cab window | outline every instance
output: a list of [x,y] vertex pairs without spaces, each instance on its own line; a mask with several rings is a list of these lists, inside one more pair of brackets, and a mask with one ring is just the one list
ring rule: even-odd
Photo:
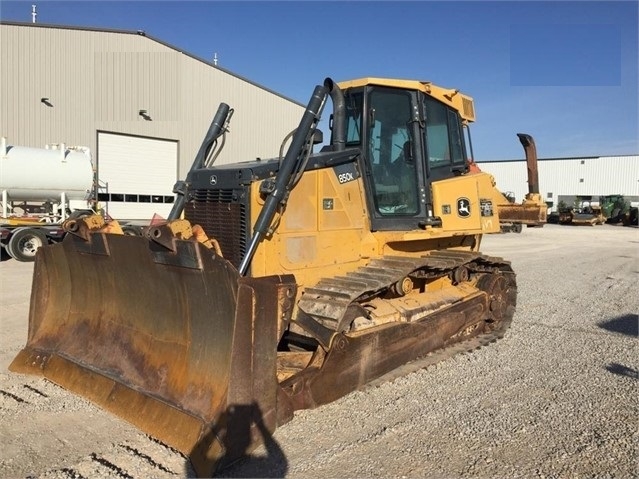
[[453,165],[464,165],[465,159],[461,123],[458,113],[454,110],[434,99],[426,97],[425,101],[426,113],[426,128],[425,128],[427,156],[430,169]]
[[350,94],[345,98],[346,104],[346,142],[347,146],[358,146],[361,142],[361,137],[363,102],[363,93],[359,92]]
[[370,92],[368,105],[369,125],[369,139],[367,147],[367,154],[372,172],[375,207],[380,215],[389,216],[397,216],[414,215],[418,213],[418,190],[413,148],[409,129],[411,117],[411,97],[410,92],[388,88],[376,88]]

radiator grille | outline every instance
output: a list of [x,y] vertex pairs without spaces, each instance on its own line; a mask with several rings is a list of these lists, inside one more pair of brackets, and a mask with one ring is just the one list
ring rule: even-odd
[[246,204],[238,201],[239,194],[234,190],[196,190],[192,196],[192,200],[188,202],[185,208],[185,218],[193,224],[200,224],[210,238],[215,238],[220,245],[224,258],[230,261],[235,267],[239,267],[241,261],[246,251],[249,233],[248,226],[248,209]]

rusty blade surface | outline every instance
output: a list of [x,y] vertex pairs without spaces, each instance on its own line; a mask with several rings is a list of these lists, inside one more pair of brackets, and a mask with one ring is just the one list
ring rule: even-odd
[[234,336],[226,409],[210,424],[202,437],[188,456],[198,476],[209,477],[248,453],[261,443],[272,451],[278,449],[277,443],[272,439],[272,433],[278,426],[292,419],[293,415],[292,405],[277,383],[277,345],[279,337],[279,328],[289,321],[296,292],[295,278],[290,275],[255,278],[242,277],[239,282],[238,301],[238,312]]
[[68,234],[63,243],[39,249],[34,271],[27,345],[12,362],[10,369],[15,372],[39,374],[97,403],[188,455],[207,426],[226,409],[230,377],[239,278],[236,269],[226,261],[195,242],[179,241],[176,254],[139,237],[97,233],[90,236],[90,242]]

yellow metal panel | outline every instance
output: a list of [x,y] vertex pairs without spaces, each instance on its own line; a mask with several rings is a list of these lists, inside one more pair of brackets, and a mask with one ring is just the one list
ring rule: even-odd
[[424,91],[423,82],[411,80],[370,77],[365,78],[355,79],[338,83],[338,86],[342,89],[355,88],[370,85],[385,86],[387,87],[400,88]]
[[[307,286],[315,284],[322,277],[344,273],[355,269],[367,259],[379,253],[379,246],[368,226],[363,198],[361,179],[339,185],[333,169],[323,169],[306,173],[293,190],[288,201],[286,211],[272,238],[262,242],[257,249],[251,265],[251,274],[255,276],[294,273],[298,284]],[[261,206],[256,198],[259,184],[253,185],[252,224],[257,218],[257,213]]]
[[317,236],[311,235],[312,236],[289,237],[284,237],[284,250],[286,257],[282,264],[286,268],[291,268],[299,267],[299,265],[308,265],[313,263],[317,257]]
[[293,232],[302,231],[317,231],[317,174],[304,174],[291,193],[285,212],[282,219],[281,231]]
[[[363,233],[363,209],[360,180],[338,185],[334,171],[330,168],[307,173],[292,192],[288,202],[287,211],[303,210],[303,214],[296,214],[294,223],[286,216],[276,233],[281,239],[266,246],[277,248],[268,252],[267,258],[280,258],[279,267],[267,261],[268,274],[276,273],[280,268],[287,272],[295,272],[300,283],[316,282],[321,274],[325,274],[324,268],[336,266],[338,269],[349,263],[354,264],[361,260],[361,241]],[[317,272],[321,267],[322,273]],[[334,248],[337,243],[340,247]]]
[[442,227],[445,232],[474,233],[489,233],[498,232],[500,228],[495,199],[495,191],[493,179],[490,175],[483,173],[457,177],[432,183],[434,214],[442,219]]
[[322,194],[319,205],[320,209],[320,218],[319,227],[320,231],[339,229],[365,228],[369,229],[366,224],[367,215],[365,205],[361,200],[365,196],[363,190],[363,186],[361,181],[351,181],[346,183],[340,184],[335,173],[332,169],[321,170],[319,177],[321,186],[320,187]]

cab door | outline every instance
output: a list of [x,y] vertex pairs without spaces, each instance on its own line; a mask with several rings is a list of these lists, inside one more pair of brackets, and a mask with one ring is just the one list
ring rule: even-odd
[[421,142],[415,140],[418,131],[415,127],[417,98],[417,91],[379,86],[370,86],[365,89],[363,109],[363,131],[361,148],[363,153],[368,205],[373,230],[400,231],[419,229],[421,224],[427,213],[426,207],[425,174],[422,164],[419,146]]

